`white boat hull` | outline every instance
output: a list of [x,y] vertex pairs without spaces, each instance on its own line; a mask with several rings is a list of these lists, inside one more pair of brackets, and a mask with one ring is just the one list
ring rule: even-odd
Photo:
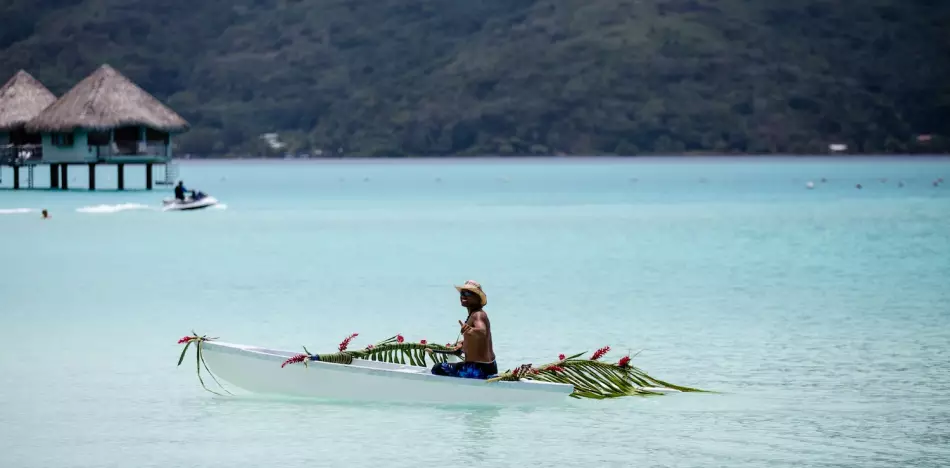
[[197,201],[193,201],[187,200],[183,202],[176,199],[163,199],[163,206],[163,211],[182,211],[195,210],[207,208],[218,204],[218,200],[210,196],[206,196]]
[[319,362],[281,366],[284,361],[297,353],[206,340],[202,345],[202,355],[209,368],[219,379],[252,393],[346,401],[360,401],[462,405],[532,405],[565,402],[573,389],[572,385],[532,381],[508,381],[488,382],[481,380],[431,375],[428,368],[356,359],[348,365]]

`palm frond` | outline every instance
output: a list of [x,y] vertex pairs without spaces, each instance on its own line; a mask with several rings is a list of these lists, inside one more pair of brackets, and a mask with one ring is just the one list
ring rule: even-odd
[[602,348],[590,359],[578,359],[583,353],[577,354],[556,362],[536,367],[530,364],[523,365],[513,370],[508,370],[489,380],[489,382],[503,381],[534,380],[572,385],[574,389],[571,397],[598,399],[637,396],[658,395],[662,393],[651,389],[671,389],[683,392],[707,392],[704,390],[676,385],[655,378],[638,368],[629,364],[629,356],[615,364],[599,360],[609,348]]
[[222,394],[208,388],[203,379],[201,373],[203,367],[222,391],[229,394],[233,394],[227,390],[210,370],[204,360],[202,353],[202,342],[218,339],[216,337],[212,338],[205,335],[198,336],[193,330],[191,335],[186,335],[179,340],[177,344],[185,344],[178,361],[178,366],[181,365],[188,350],[192,343],[195,343],[196,357],[196,371],[198,379],[203,389],[216,395],[223,396]]
[[424,367],[447,362],[447,356],[451,354],[452,348],[437,344],[403,343],[396,342],[394,337],[359,350],[347,350],[333,353],[309,355],[309,361],[319,361],[340,364],[351,364],[354,359],[360,359],[398,364],[405,364]]

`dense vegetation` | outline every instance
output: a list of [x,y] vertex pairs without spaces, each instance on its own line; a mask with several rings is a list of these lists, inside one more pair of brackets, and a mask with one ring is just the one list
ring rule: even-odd
[[[25,68],[59,95],[102,63],[109,63],[183,115],[194,127],[179,139],[181,151],[208,154],[260,154],[266,146],[259,134],[277,131],[292,151],[322,150],[349,155],[546,154],[624,154],[698,152],[826,152],[829,143],[846,143],[856,152],[946,151],[950,144],[950,2],[942,0],[514,0],[5,0],[0,8],[0,80]],[[918,134],[934,134],[932,142],[918,143]]]

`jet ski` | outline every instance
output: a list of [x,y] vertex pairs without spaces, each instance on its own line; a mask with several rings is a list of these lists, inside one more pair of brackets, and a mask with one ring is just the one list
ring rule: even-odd
[[210,207],[218,204],[218,200],[213,197],[198,191],[193,191],[191,195],[187,197],[183,200],[179,200],[175,198],[167,198],[163,200],[163,211],[181,211],[202,209]]

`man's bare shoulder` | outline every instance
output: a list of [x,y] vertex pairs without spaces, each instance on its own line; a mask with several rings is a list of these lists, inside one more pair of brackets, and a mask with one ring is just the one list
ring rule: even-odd
[[471,318],[474,320],[479,320],[488,321],[488,317],[487,313],[483,310],[479,310],[479,311],[472,313]]

